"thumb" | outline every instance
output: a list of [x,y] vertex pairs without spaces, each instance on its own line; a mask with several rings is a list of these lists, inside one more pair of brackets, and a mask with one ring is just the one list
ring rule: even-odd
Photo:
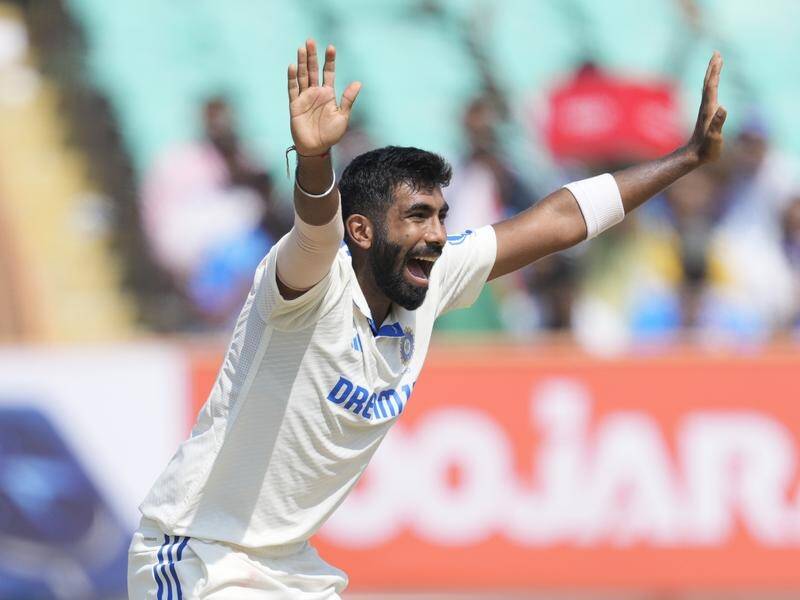
[[727,110],[723,106],[719,106],[713,116],[709,128],[709,132],[716,133],[721,133],[722,128],[727,116]]
[[349,114],[362,86],[360,82],[356,81],[349,84],[343,92],[340,107],[344,112]]

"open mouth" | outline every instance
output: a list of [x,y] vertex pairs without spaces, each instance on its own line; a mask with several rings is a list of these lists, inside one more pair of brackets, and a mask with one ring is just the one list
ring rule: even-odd
[[437,257],[417,256],[419,257],[410,258],[406,261],[405,270],[408,278],[415,285],[422,287],[427,287],[431,271]]

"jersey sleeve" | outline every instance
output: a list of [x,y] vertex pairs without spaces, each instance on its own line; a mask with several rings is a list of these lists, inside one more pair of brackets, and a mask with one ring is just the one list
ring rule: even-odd
[[314,324],[333,306],[344,290],[346,274],[341,261],[341,252],[336,255],[327,274],[315,285],[297,298],[285,299],[280,293],[277,283],[277,255],[281,244],[287,239],[285,235],[269,252],[257,268],[251,293],[260,315],[264,321],[282,330],[299,330]]
[[457,235],[448,236],[446,244],[439,262],[438,278],[439,297],[437,309],[437,317],[453,309],[469,307],[475,302],[487,280],[496,258],[496,238],[494,230],[491,224],[476,230],[468,230]]

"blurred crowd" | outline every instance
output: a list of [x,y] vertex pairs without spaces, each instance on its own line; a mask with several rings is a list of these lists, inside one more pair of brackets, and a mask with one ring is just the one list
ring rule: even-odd
[[142,222],[150,252],[160,266],[170,275],[175,286],[187,301],[196,319],[188,321],[190,328],[201,329],[225,326],[240,309],[249,288],[256,267],[266,252],[291,226],[291,206],[276,195],[271,175],[242,147],[230,105],[222,98],[211,98],[202,108],[203,138],[195,142],[167,149],[151,167],[143,182],[140,208]]
[[[749,345],[800,332],[800,269],[798,245],[800,238],[800,189],[796,165],[772,145],[769,131],[761,116],[754,113],[745,117],[737,131],[729,134],[723,160],[689,174],[599,238],[564,253],[546,258],[492,289],[501,329],[512,335],[528,337],[540,332],[569,331],[586,347],[609,352],[638,343],[673,342],[687,337],[700,343]],[[469,132],[470,150],[460,165],[449,198],[455,216],[467,211],[482,213],[466,220],[464,224],[495,220],[516,213],[542,195],[526,190],[497,149],[488,148],[484,141],[492,136],[476,132],[498,117],[475,116],[487,110],[474,102],[465,112],[464,126]],[[571,164],[570,173],[587,176],[625,166],[625,162],[610,160],[602,167],[595,163]]]
[[[756,104],[744,114],[731,114],[722,160],[688,175],[599,238],[543,260],[488,286],[473,308],[448,315],[439,323],[442,331],[502,333],[526,340],[554,333],[571,336],[587,348],[610,352],[640,343],[658,344],[687,339],[703,343],[748,346],[781,338],[800,338],[800,172],[793,158],[782,153],[764,111]],[[292,225],[291,188],[280,151],[272,154],[250,147],[254,136],[236,120],[243,96],[208,95],[194,107],[198,138],[161,148],[139,168],[131,167],[131,145],[101,89],[81,74],[88,64],[79,29],[63,4],[39,12],[23,1],[35,46],[41,51],[44,73],[57,83],[67,100],[62,110],[103,191],[114,205],[115,249],[124,272],[120,285],[137,306],[138,327],[164,332],[223,332],[230,328],[252,282],[253,271],[266,252]],[[525,210],[561,184],[657,157],[679,146],[687,137],[689,107],[679,93],[688,47],[694,38],[681,38],[672,51],[673,75],[620,75],[580,57],[597,56],[590,44],[579,51],[572,70],[552,77],[549,89],[530,91],[535,100],[504,91],[493,70],[481,13],[462,22],[449,18],[439,2],[424,2],[400,17],[422,25],[433,18],[449,24],[450,43],[469,64],[472,95],[452,99],[451,117],[460,132],[460,153],[446,157],[454,164],[454,179],[445,193],[451,208],[447,226],[451,234],[495,222]],[[356,109],[349,132],[333,154],[339,174],[354,156],[380,145],[394,142],[377,126],[376,108],[365,102]],[[14,301],[0,302],[0,331],[14,331]],[[10,281],[8,251],[0,262],[0,279]],[[691,18],[690,34],[702,33]],[[571,27],[583,22],[572,14]]]
[[[490,286],[474,308],[443,322],[443,329],[503,332],[522,339],[553,332],[568,332],[586,347],[611,352],[640,342],[663,343],[688,338],[710,344],[753,344],[800,332],[800,188],[794,162],[774,147],[765,120],[753,110],[729,136],[722,161],[690,173],[600,238],[539,262]],[[230,105],[216,97],[202,107],[205,137],[196,143],[169,149],[151,168],[144,181],[141,206],[142,220],[151,252],[193,308],[196,318],[192,328],[202,330],[228,327],[238,311],[260,258],[291,224],[290,194],[278,190],[267,170],[242,147]],[[469,101],[460,115],[465,142],[463,155],[454,160],[454,180],[445,193],[452,209],[446,226],[452,233],[512,216],[537,202],[548,190],[536,190],[515,170],[498,133],[511,117],[501,98],[491,90]],[[562,181],[618,168],[641,158],[628,151],[602,150],[595,156],[554,164]],[[361,122],[356,122],[337,155],[337,170],[343,169],[351,158],[375,145]]]

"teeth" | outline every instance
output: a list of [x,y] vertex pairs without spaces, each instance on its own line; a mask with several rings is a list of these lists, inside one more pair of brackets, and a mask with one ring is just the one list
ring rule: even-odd
[[431,257],[417,257],[418,260],[430,262],[435,262],[436,259]]

